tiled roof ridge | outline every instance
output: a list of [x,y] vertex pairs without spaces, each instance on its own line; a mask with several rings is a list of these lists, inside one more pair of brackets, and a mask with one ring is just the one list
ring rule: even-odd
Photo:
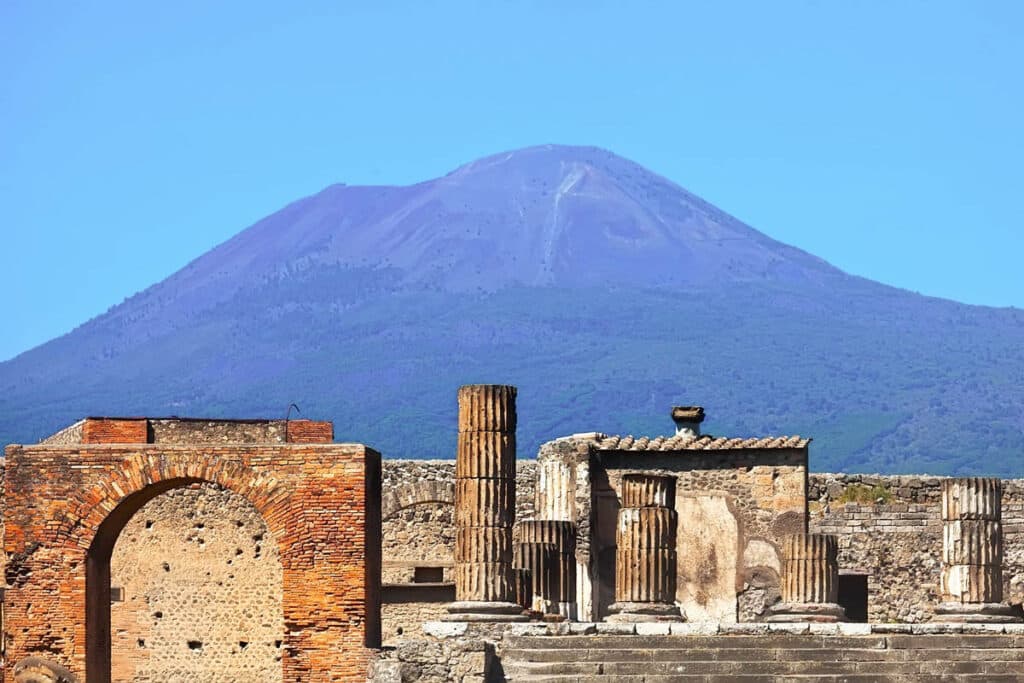
[[595,440],[598,450],[657,451],[707,450],[805,448],[811,439],[797,435],[787,436],[743,437],[721,437],[706,434],[697,436],[689,435],[663,436],[654,437],[614,436],[599,435]]

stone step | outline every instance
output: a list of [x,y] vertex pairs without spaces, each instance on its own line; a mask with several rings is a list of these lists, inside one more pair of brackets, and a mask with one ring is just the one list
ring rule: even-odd
[[511,683],[609,683],[691,683],[1021,683],[1020,674],[992,675],[953,674],[939,675],[907,675],[899,674],[890,676],[873,674],[855,675],[805,675],[766,676],[754,674],[746,675],[676,675],[664,676],[656,675],[636,676],[576,675],[558,676],[544,675],[507,678]]
[[[736,648],[750,647],[765,648],[814,648],[821,647],[846,648],[887,648],[887,639],[895,636],[878,635],[862,636],[839,636],[771,634],[767,635],[681,635],[655,636],[617,635],[549,636],[516,636],[506,639],[510,647],[523,649],[550,648],[576,649],[587,648],[629,649],[641,646],[648,649],[659,648],[725,647]],[[998,636],[1005,639],[1000,647],[1013,647],[1024,645],[1024,639],[1014,642],[1015,636]],[[933,647],[945,647],[946,643],[942,642]],[[917,636],[899,636],[903,638],[920,638]],[[956,636],[962,639],[975,636]],[[987,639],[994,636],[976,636]],[[927,638],[937,636],[921,636]]]
[[1014,635],[918,635],[826,636],[771,634],[748,636],[641,636],[599,635],[577,636],[523,636],[511,638],[499,655],[508,681],[541,681],[589,683],[661,683],[697,681],[751,683],[755,681],[818,681],[822,683],[881,683],[915,681],[966,683],[999,683],[1024,680],[1024,639]]
[[1024,649],[952,649],[928,650],[842,649],[825,648],[813,649],[707,648],[644,648],[640,649],[587,649],[570,652],[560,649],[505,649],[502,658],[525,662],[665,662],[688,661],[751,662],[861,662],[946,661],[956,662],[987,661],[1015,662],[1024,669]]
[[865,636],[767,634],[769,635],[677,635],[655,636],[619,635],[544,636],[515,636],[508,639],[509,645],[514,648],[530,649],[541,648],[560,648],[569,649],[592,648],[629,649],[641,644],[645,648],[729,647],[734,648],[752,647],[788,649],[806,649],[824,647],[839,649],[853,648],[926,649],[960,648],[979,649],[1012,649],[1024,647],[1024,636],[1018,635],[957,634],[939,635],[876,634]]
[[[541,662],[579,661],[584,662],[597,661],[606,662],[705,661],[756,662],[763,661],[805,661],[809,660],[826,661],[902,661],[906,658],[905,651],[878,649],[847,649],[839,650],[830,648],[806,649],[719,648],[689,648],[583,649],[569,652],[563,649],[504,649],[504,656],[518,661]],[[1013,659],[1012,654],[1004,659]]]
[[785,675],[887,675],[996,674],[1012,674],[1020,669],[1018,662],[983,662],[931,661],[875,662],[829,662],[823,661],[793,662],[719,662],[713,661],[639,662],[509,662],[504,665],[505,676],[542,675],[607,675],[620,676],[643,675],[708,675],[712,674]]

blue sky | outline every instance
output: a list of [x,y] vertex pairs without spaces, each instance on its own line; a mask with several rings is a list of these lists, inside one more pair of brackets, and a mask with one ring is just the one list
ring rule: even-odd
[[0,7],[0,285],[5,294],[0,360],[59,335],[162,278],[266,214],[334,182],[402,184],[431,178],[482,155],[545,142],[600,145],[661,173],[776,239],[799,246],[850,272],[919,292],[977,304],[1024,307],[1024,204],[1020,197],[1024,181],[1024,2],[533,2],[82,3],[6,0]]

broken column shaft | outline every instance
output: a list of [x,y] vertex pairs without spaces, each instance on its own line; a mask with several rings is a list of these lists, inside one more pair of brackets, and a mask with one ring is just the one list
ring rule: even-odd
[[531,578],[529,608],[537,612],[553,614],[557,612],[558,574],[557,570],[558,558],[557,548],[552,543],[533,542],[517,543],[514,558],[514,567],[527,570]]
[[684,617],[675,602],[676,584],[676,536],[677,514],[674,508],[675,481],[673,477],[627,473],[622,480],[622,505],[617,518],[615,603],[609,607],[610,621],[630,622],[635,621],[680,621]]
[[543,598],[549,603],[546,607],[546,611],[560,614],[567,618],[575,618],[576,570],[575,551],[576,537],[575,524],[569,521],[553,520],[526,520],[518,524],[519,538],[522,543],[549,544],[554,548],[552,575],[549,594],[544,594]]
[[942,601],[936,610],[936,619],[944,621],[975,622],[1003,622],[1016,621],[1008,605],[1003,604],[1002,576],[1001,481],[993,478],[946,479],[942,483],[943,550],[940,584]]
[[515,512],[515,467],[516,387],[497,385],[470,385],[459,388],[459,428],[456,461],[455,513],[456,536],[454,570],[456,602],[449,605],[449,619],[463,621],[497,621],[522,620],[521,609],[515,602],[515,592],[512,580],[512,530]]
[[825,534],[794,534],[783,538],[783,562],[781,592],[783,601],[770,609],[769,621],[796,622],[808,621],[823,622],[841,621],[845,619],[845,610],[838,603],[838,542],[836,536]]
[[532,600],[533,596],[532,577],[531,571],[527,568],[523,567],[513,567],[512,579],[514,596],[514,601],[525,610],[532,609]]

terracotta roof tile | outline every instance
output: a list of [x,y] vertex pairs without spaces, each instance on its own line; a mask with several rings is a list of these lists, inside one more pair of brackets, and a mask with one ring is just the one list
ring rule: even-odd
[[597,434],[593,436],[598,450],[641,451],[681,451],[704,450],[759,449],[805,448],[811,439],[798,436],[777,436],[744,438],[716,437],[711,435],[658,437],[609,436]]

